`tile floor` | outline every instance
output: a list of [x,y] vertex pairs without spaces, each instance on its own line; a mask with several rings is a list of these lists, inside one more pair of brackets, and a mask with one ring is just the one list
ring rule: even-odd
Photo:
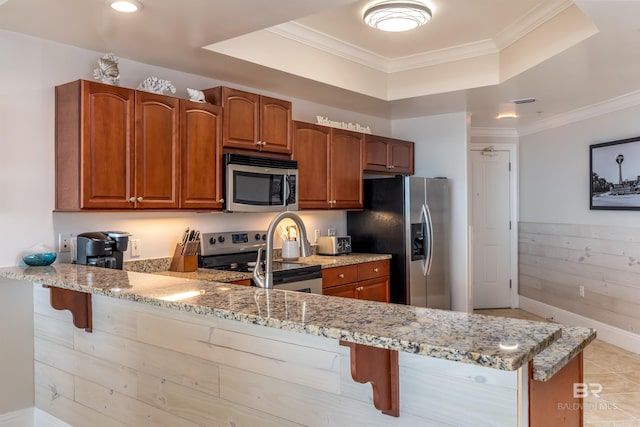
[[[584,374],[584,382],[590,384],[598,383],[603,386],[598,398],[592,396],[584,399],[584,427],[640,427],[640,355],[612,345],[597,339],[585,349],[583,362]],[[547,320],[520,309],[498,309],[494,310],[477,310],[476,313],[542,321]]]

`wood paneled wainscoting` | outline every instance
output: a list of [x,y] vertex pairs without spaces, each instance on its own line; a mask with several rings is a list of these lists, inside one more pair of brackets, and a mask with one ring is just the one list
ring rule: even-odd
[[519,292],[521,296],[636,334],[640,333],[640,248],[640,227],[530,223],[524,222],[519,224]]
[[49,303],[49,290],[34,284],[35,383],[35,406],[74,426],[110,427],[137,426],[177,427],[254,426],[267,427],[320,426],[415,427],[448,425],[515,426],[527,411],[518,412],[518,382],[522,371],[505,371],[402,352],[398,353],[400,417],[384,415],[372,404],[372,386],[352,380],[349,348],[340,345],[338,340],[179,311],[92,294],[93,333],[72,326],[71,312],[54,310]]

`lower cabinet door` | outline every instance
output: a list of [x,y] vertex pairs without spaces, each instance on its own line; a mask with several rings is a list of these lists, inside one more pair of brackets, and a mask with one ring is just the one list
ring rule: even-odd
[[359,285],[356,283],[352,283],[350,284],[335,286],[323,289],[323,294],[326,295],[342,297],[349,298],[356,298],[356,289]]
[[389,302],[389,283],[388,276],[387,276],[356,283],[356,298],[370,301]]

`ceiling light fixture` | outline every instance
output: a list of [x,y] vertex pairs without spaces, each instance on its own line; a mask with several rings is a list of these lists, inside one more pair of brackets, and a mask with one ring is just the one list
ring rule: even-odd
[[110,7],[119,12],[131,13],[143,9],[143,5],[140,1],[136,0],[115,0],[117,1],[111,1]]
[[428,22],[432,17],[432,12],[428,7],[421,3],[404,1],[405,2],[391,1],[377,4],[367,9],[364,15],[364,22],[371,27],[384,31],[391,32],[399,32],[412,30]]

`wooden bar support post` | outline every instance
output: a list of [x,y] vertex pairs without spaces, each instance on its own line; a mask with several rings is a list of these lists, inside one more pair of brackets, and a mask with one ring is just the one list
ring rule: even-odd
[[42,285],[45,288],[50,288],[50,303],[53,308],[59,310],[68,310],[72,313],[73,325],[88,332],[92,332],[92,315],[91,294],[73,290]]
[[352,378],[356,381],[362,383],[370,382],[373,390],[373,400],[374,406],[384,414],[396,417],[399,417],[399,381],[398,352],[396,351],[343,341],[339,343],[350,348],[350,365]]

